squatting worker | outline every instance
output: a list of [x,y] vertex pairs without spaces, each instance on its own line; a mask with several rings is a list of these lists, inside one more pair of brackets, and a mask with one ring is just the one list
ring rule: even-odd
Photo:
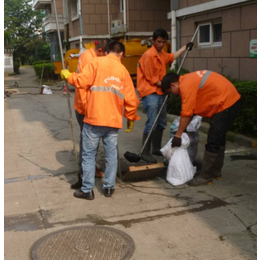
[[[162,29],[158,29],[154,31],[152,39],[153,43],[152,47],[144,53],[138,62],[137,67],[137,90],[143,101],[143,106],[147,115],[147,121],[146,121],[143,133],[143,144],[144,144],[165,98],[161,90],[161,82],[166,73],[166,64],[171,63],[190,47],[190,51],[193,47],[193,43],[189,43],[174,53],[166,53],[163,49],[168,39],[168,33]],[[156,163],[156,159],[150,154],[151,142],[153,147],[152,153],[155,155],[162,156],[160,151],[163,132],[167,124],[166,109],[165,105],[160,115],[154,131],[149,139],[145,148],[142,154],[142,159],[150,163]]]
[[[81,179],[82,171],[82,131],[84,122],[86,101],[87,99],[87,95],[89,91],[87,93],[86,89],[80,89],[76,88],[75,90],[74,105],[75,112],[78,123],[80,127],[80,139],[79,162],[79,166],[78,181],[70,186],[73,189],[77,189],[81,187],[82,185],[82,177]],[[90,50],[86,50],[81,53],[79,57],[77,68],[77,73],[81,73],[83,72],[83,68],[96,57],[99,57],[107,55],[107,47],[108,43],[112,40],[108,39],[101,39],[101,40],[97,42],[95,48],[91,48]],[[96,172],[95,176],[101,178],[99,177],[103,177],[102,172],[97,169],[99,167],[96,167]]]
[[117,170],[117,146],[118,130],[122,128],[122,118],[124,109],[124,115],[128,120],[127,122],[128,132],[132,130],[134,125],[134,121],[141,119],[137,114],[137,110],[139,103],[132,80],[129,73],[121,63],[121,60],[125,52],[125,46],[120,42],[115,41],[108,44],[109,53],[107,56],[96,58],[86,66],[81,74],[71,73],[67,70],[61,70],[61,76],[69,81],[69,83],[77,88],[82,88],[89,89],[90,93],[86,105],[86,109],[82,133],[83,141],[82,163],[83,173],[83,180],[81,190],[75,191],[74,196],[78,198],[82,198],[90,200],[94,198],[94,194],[93,189],[95,185],[95,160],[97,152],[97,148],[100,140],[102,137],[105,154],[106,163],[103,188],[106,197],[111,197],[115,187],[115,182]]
[[213,178],[217,179],[221,178],[221,170],[223,166],[226,138],[226,134],[229,128],[232,124],[239,111],[241,101],[240,100],[240,95],[234,85],[224,77],[221,75],[211,71],[206,70],[202,71],[198,71],[186,74],[182,76],[172,73],[167,74],[163,79],[161,88],[164,93],[171,93],[174,95],[180,95],[182,104],[181,118],[179,127],[172,141],[172,147],[181,147],[181,136],[192,119],[193,115],[197,115],[210,118],[210,127],[205,148],[201,171],[195,174],[194,178],[188,183],[191,186],[198,186],[212,183]]

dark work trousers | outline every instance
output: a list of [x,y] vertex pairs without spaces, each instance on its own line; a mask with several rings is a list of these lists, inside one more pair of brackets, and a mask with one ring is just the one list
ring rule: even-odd
[[78,113],[75,109],[75,114],[79,125],[80,127],[80,138],[79,153],[79,168],[82,172],[82,131],[84,123],[84,119],[85,115]]
[[207,143],[205,147],[208,152],[214,153],[218,153],[220,149],[220,147],[225,147],[226,143],[226,134],[239,112],[241,103],[241,102],[240,98],[237,102],[227,109],[218,113],[214,114],[210,119],[210,128],[208,134]]

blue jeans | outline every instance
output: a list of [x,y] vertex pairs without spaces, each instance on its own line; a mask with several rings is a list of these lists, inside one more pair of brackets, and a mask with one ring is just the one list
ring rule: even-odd
[[[159,95],[155,93],[153,93],[143,98],[143,105],[144,109],[146,112],[147,116],[147,120],[145,124],[144,131],[145,134],[149,134],[149,133],[157,115],[162,105],[165,98],[165,96],[163,95]],[[156,125],[154,129],[163,130],[165,129],[167,124],[167,120],[166,105],[165,105],[159,117]]]
[[106,163],[105,168],[104,181],[103,188],[110,188],[114,189],[117,171],[117,148],[118,128],[115,128],[91,125],[84,123],[82,134],[82,141],[83,139],[82,148],[82,164],[83,174],[82,187],[81,189],[84,193],[92,191],[95,185],[95,161],[98,147],[101,137],[102,139],[105,152]]

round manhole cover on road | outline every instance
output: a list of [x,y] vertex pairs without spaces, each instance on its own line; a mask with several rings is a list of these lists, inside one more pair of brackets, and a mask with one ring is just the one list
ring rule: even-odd
[[132,256],[134,248],[134,241],[130,236],[121,231],[114,229],[114,228],[90,226],[79,226],[77,227],[64,229],[56,232],[51,233],[43,237],[34,243],[30,251],[30,256],[32,260],[84,260],[128,260]]

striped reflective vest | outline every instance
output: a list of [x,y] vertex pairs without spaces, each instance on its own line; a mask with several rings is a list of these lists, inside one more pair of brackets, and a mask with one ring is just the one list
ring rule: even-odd
[[137,114],[137,110],[139,103],[139,99],[137,96],[132,80],[128,71],[122,64],[119,58],[113,54],[106,55],[108,56],[95,58],[83,68],[83,72],[79,74],[73,73],[68,78],[69,83],[77,88],[83,88],[91,91],[90,92],[86,106],[84,122],[92,125],[103,126],[118,128],[122,128],[122,119],[123,113],[126,118],[133,121],[141,119]]
[[190,116],[194,114],[204,117],[211,117],[215,114],[220,112],[232,106],[236,102],[240,99],[240,95],[234,85],[228,80],[223,76],[215,72],[205,70],[203,71],[198,71],[186,74],[184,76],[180,76],[179,81],[179,89],[182,102],[182,106],[181,117]]

